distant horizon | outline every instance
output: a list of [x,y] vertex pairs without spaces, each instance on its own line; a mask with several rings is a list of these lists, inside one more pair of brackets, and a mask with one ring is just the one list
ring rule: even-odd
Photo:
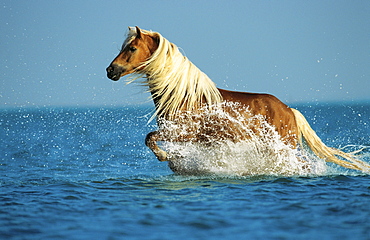
[[[142,108],[150,108],[154,110],[155,107],[152,101],[145,103],[140,103],[118,104],[120,103],[114,104],[107,104],[103,105],[93,104],[89,105],[85,104],[86,105],[81,105],[77,104],[77,105],[68,104],[62,105],[11,105],[13,106],[8,105],[4,105],[0,106],[0,110],[23,109],[53,109],[64,108],[73,109],[73,108],[77,109],[90,108],[88,109],[103,108]],[[365,106],[370,105],[370,100],[360,100],[338,101],[327,101],[322,101],[300,102],[292,102],[288,103],[282,102],[290,107],[303,106],[334,106],[338,105],[343,106]]]

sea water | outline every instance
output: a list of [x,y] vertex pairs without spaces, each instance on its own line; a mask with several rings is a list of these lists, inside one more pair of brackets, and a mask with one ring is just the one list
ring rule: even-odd
[[[153,154],[144,144],[145,134],[156,129],[155,123],[147,123],[152,112],[150,107],[122,107],[118,108],[16,108],[0,110],[0,239],[228,239],[370,239],[370,175],[313,159],[311,172],[287,171],[295,166],[293,161],[281,168],[271,168],[271,164],[290,158],[272,159],[266,158],[259,162],[251,146],[240,143],[231,143],[211,149],[187,144],[164,143],[163,147],[170,152],[180,152],[188,165],[206,169],[207,174],[174,174],[165,162],[158,162]],[[330,104],[293,106],[304,114],[315,131],[328,146],[340,148],[345,147],[345,152],[364,148],[358,157],[370,163],[370,103],[356,104]],[[270,167],[261,168],[262,161]]]

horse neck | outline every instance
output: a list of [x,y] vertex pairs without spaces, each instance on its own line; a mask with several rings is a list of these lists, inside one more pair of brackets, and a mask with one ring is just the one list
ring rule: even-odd
[[185,111],[193,111],[206,104],[210,105],[221,102],[222,98],[220,93],[213,82],[209,78],[184,56],[183,56],[175,45],[162,38],[158,51],[154,53],[155,57],[149,60],[145,69],[147,76],[147,84],[152,95],[153,100],[156,107],[156,115],[160,117],[173,118],[180,112]]

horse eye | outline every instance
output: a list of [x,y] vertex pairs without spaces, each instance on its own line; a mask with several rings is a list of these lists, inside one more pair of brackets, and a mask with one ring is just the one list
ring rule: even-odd
[[132,53],[133,52],[137,50],[135,47],[129,47],[129,49]]

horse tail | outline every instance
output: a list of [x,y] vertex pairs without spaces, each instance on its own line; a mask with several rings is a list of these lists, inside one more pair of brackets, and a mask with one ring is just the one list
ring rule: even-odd
[[[299,134],[298,139],[301,146],[303,146],[302,138],[304,138],[307,145],[312,150],[314,154],[328,162],[334,163],[346,168],[358,170],[365,172],[370,172],[370,165],[363,161],[357,159],[350,153],[346,153],[338,149],[327,147],[321,140],[310,126],[306,119],[299,111],[295,109],[290,109],[293,111],[296,121],[298,129]],[[341,157],[342,159],[337,158]]]

